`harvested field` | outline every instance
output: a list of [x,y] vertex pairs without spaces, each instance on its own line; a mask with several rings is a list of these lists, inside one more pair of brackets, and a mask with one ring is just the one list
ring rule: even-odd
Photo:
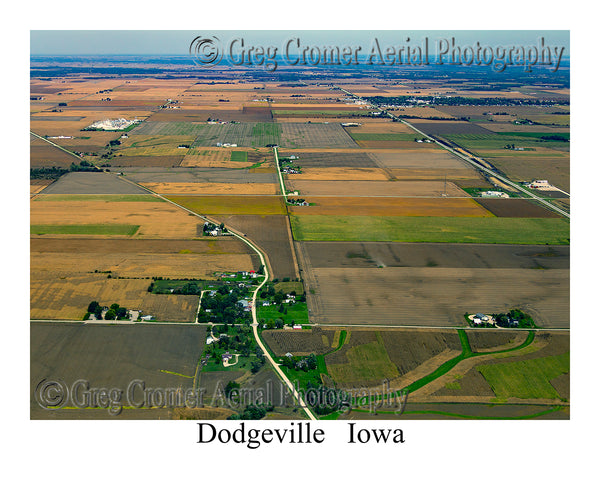
[[117,155],[109,160],[108,162],[113,167],[163,167],[161,168],[179,166],[183,161],[185,157],[182,155],[169,155],[161,156],[157,155],[143,156],[121,156]]
[[[383,169],[375,168],[340,167],[317,168],[308,167],[303,169],[302,170],[301,178],[305,181],[308,180],[326,180],[333,181],[346,180],[350,181],[359,180],[371,181],[373,180],[386,181],[390,179]],[[291,178],[290,175],[284,178]]]
[[541,206],[536,202],[523,199],[504,199],[482,198],[477,198],[474,200],[496,216],[501,217],[526,218],[561,218],[558,214]]
[[460,340],[457,333],[452,331],[408,330],[399,330],[385,331],[380,332],[387,352],[391,360],[396,366],[400,374],[403,375],[418,367],[424,363],[437,355],[451,351],[453,356],[460,354],[462,350]]
[[511,181],[529,181],[540,178],[547,179],[550,183],[567,192],[570,192],[570,165],[569,158],[542,158],[528,157],[522,158],[516,156],[512,158],[495,156],[492,158],[487,157],[489,161],[500,170],[506,174]]
[[219,183],[215,182],[211,183],[198,183],[163,182],[159,183],[142,183],[141,185],[151,190],[160,194],[174,194],[223,195],[275,195],[279,192],[279,188],[276,184],[266,183]]
[[229,215],[219,214],[215,217],[230,227],[243,233],[267,254],[273,278],[282,279],[286,277],[293,279],[299,277],[292,242],[288,218],[284,215]]
[[115,149],[116,155],[129,156],[183,156],[188,152],[188,148],[179,148],[183,145],[191,145],[195,137],[192,135],[157,135],[153,136],[139,135],[132,135],[125,139],[121,139],[121,144]]
[[278,196],[228,196],[224,195],[218,196],[186,196],[168,195],[168,199],[193,211],[200,214],[215,215],[286,215],[286,210],[282,197]]
[[330,152],[326,151],[318,152],[305,152],[297,153],[293,151],[279,150],[278,155],[279,159],[294,155],[298,158],[293,160],[294,164],[299,165],[304,168],[312,167],[319,168],[339,167],[354,168],[373,168],[378,166],[367,153],[357,152]]
[[276,174],[266,172],[262,169],[254,168],[239,168],[242,163],[238,162],[234,162],[238,167],[237,169],[227,168],[202,168],[198,167],[162,168],[123,168],[118,170],[125,174],[128,180],[141,184],[152,183],[215,183],[222,184],[226,183],[235,184],[263,183],[268,184],[276,184],[278,180]]
[[428,135],[468,134],[488,134],[491,132],[472,122],[454,121],[435,121],[431,122],[427,121],[415,121],[411,119],[409,122],[414,123],[417,128]]
[[559,269],[568,270],[570,265],[570,246],[449,244],[409,244],[392,242],[300,242],[297,245],[300,255],[307,264],[306,269],[332,267],[358,267],[371,268],[381,265],[387,267],[476,268],[485,269],[489,268],[498,269],[504,268],[517,269]]
[[[35,387],[43,378],[62,379],[69,387],[78,379],[84,379],[90,382],[90,387],[114,387],[126,392],[129,384],[133,379],[144,379],[147,388],[192,388],[193,377],[199,356],[204,346],[206,330],[204,326],[166,325],[87,325],[32,323],[30,329],[30,375],[31,387],[30,418],[71,418],[78,413],[89,414],[88,418],[103,419],[113,418],[105,409],[83,410],[60,409],[52,411],[42,409],[34,398]],[[149,412],[157,419],[157,413],[168,419],[167,409],[146,410],[124,409],[117,418],[139,418],[136,414]],[[176,372],[186,376],[166,374],[160,370]]]
[[554,244],[565,245],[570,243],[570,228],[567,220],[556,218],[456,217],[445,217],[375,216],[293,215],[290,218],[295,241],[388,241],[411,242],[462,243],[544,244]]
[[368,196],[391,197],[440,197],[445,193],[450,197],[468,197],[467,193],[450,182],[434,181],[323,181],[303,180],[299,177],[287,177],[286,182],[287,191],[298,191],[300,196]]
[[396,366],[391,360],[385,347],[381,333],[377,331],[371,331],[351,330],[347,335],[345,343],[340,350],[333,352],[325,357],[328,372],[338,388],[353,388],[379,386],[386,380],[394,379],[400,375]]
[[527,339],[528,332],[520,331],[511,331],[492,329],[485,330],[479,331],[468,330],[467,334],[471,348],[475,352],[490,352],[509,349],[523,343]]
[[54,180],[48,179],[31,179],[30,182],[30,194],[37,194],[44,190],[47,186],[51,184]]
[[82,274],[94,272],[110,272],[112,277],[212,278],[213,272],[256,270],[260,264],[256,254],[249,249],[244,243],[232,237],[223,237],[216,239],[207,237],[196,240],[89,239],[75,238],[42,238],[32,237],[30,241],[30,262],[32,271],[60,274]]
[[409,140],[357,140],[358,146],[363,149],[382,149],[405,150],[409,149],[422,148],[424,149],[431,148],[429,143],[418,143],[413,141],[415,140],[411,139]]
[[428,168],[422,169],[400,168],[392,168],[385,170],[393,180],[406,181],[420,181],[443,180],[450,181],[458,185],[474,183],[478,186],[490,186],[475,169],[464,168],[448,169],[442,169]]
[[296,215],[377,216],[413,216],[422,217],[426,216],[445,217],[483,217],[492,216],[488,211],[477,204],[474,200],[465,198],[400,198],[392,197],[388,198],[374,197],[305,197],[306,201],[314,205],[308,206],[288,206],[290,213]]
[[284,148],[357,148],[356,144],[352,139],[339,124],[306,124],[280,123],[281,133],[281,139],[279,143]]
[[81,320],[90,302],[96,300],[102,305],[110,305],[116,303],[131,309],[143,310],[144,314],[150,314],[156,317],[156,321],[193,322],[198,304],[198,296],[188,295],[157,295],[146,292],[152,280],[142,279],[123,279],[107,278],[106,274],[96,273],[64,275],[60,276],[54,272],[32,271],[30,281],[30,315],[31,319]]
[[369,269],[335,268],[315,268],[312,272],[314,280],[308,278],[307,289],[316,293],[308,296],[311,321],[322,324],[375,324],[398,325],[455,326],[464,325],[463,312],[504,312],[516,307],[530,313],[539,327],[569,327],[569,270],[480,269],[458,268],[389,268]]
[[45,189],[44,194],[143,194],[147,194],[147,192],[139,187],[123,180],[114,175],[100,172],[71,172],[62,176],[50,186]]
[[473,170],[471,166],[461,160],[457,157],[441,149],[427,148],[418,148],[416,149],[401,150],[394,152],[378,152],[369,154],[379,166],[389,168],[400,169],[404,168],[411,169],[442,169],[447,170],[464,169]]
[[79,225],[102,224],[107,225],[116,224],[141,225],[135,237],[154,238],[193,238],[198,236],[198,225],[202,225],[203,221],[166,202],[119,202],[92,200],[86,201],[78,199],[73,201],[64,200],[55,202],[49,201],[37,201],[38,197],[30,203],[30,224],[35,225]]
[[243,107],[243,109],[232,109],[230,110],[205,108],[199,109],[193,105],[188,108],[172,109],[163,109],[153,114],[148,120],[150,122],[206,122],[208,118],[214,119],[216,121],[222,121],[229,122],[234,121],[247,123],[252,122],[271,122],[273,117],[270,108],[266,107],[257,108],[247,107]]
[[332,350],[332,343],[334,335],[334,330],[324,330],[318,327],[313,327],[312,329],[295,331],[291,330],[267,330],[262,333],[262,336],[270,348],[276,356],[282,356],[289,352],[296,356],[305,356],[312,353],[317,354],[323,354]]
[[61,167],[69,167],[72,163],[77,161],[76,157],[61,150],[47,143],[43,145],[30,145],[30,167],[50,167],[54,166]]

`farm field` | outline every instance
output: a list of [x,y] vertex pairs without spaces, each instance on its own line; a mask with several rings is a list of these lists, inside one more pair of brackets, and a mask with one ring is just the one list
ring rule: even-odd
[[[88,201],[76,195],[74,200],[48,201],[39,201],[37,196],[30,203],[30,221],[31,225],[127,225],[139,225],[140,227],[133,238],[141,237],[146,238],[191,238],[202,236],[202,222],[197,218],[188,214],[167,202],[143,201],[99,201],[96,198]],[[153,198],[149,195],[139,195],[144,198]]]
[[278,196],[229,196],[225,195],[213,196],[189,196],[169,195],[165,197],[174,202],[199,214],[216,215],[284,215],[286,212],[282,197]]
[[[30,341],[30,369],[31,381],[30,418],[35,419],[58,418],[77,418],[78,413],[89,413],[89,418],[102,419],[113,418],[104,409],[84,410],[74,410],[62,409],[55,411],[44,410],[38,405],[33,396],[36,384],[45,378],[60,378],[69,385],[79,379],[87,379],[92,387],[115,387],[127,392],[128,383],[137,378],[145,380],[147,388],[191,388],[197,362],[204,345],[206,330],[204,326],[164,325],[85,325],[32,323]],[[123,419],[140,418],[142,412],[150,414],[150,418],[167,417],[166,409],[149,410],[125,409],[118,417]],[[177,372],[182,375],[167,374],[163,371]]]
[[281,159],[294,155],[293,163],[299,165],[304,168],[330,168],[334,167],[349,168],[374,168],[378,167],[369,154],[354,150],[350,150],[345,152],[318,151],[299,151],[278,149],[278,157]]
[[431,148],[417,148],[415,149],[405,149],[392,152],[377,152],[368,154],[381,166],[386,168],[399,169],[405,168],[410,169],[436,169],[453,170],[457,169],[464,170],[472,170],[472,167],[455,156],[447,152],[440,148],[435,149]]
[[141,188],[128,182],[124,181],[113,175],[100,172],[71,172],[62,176],[50,186],[46,188],[44,194],[48,195],[51,194],[147,194],[147,192]]
[[[338,167],[316,168],[312,167],[302,168],[301,177],[303,181],[312,180],[337,181],[341,180],[346,181],[362,180],[371,181],[371,180],[386,181],[390,178],[383,169],[375,168]],[[295,174],[285,176],[284,178],[293,178]]]
[[182,322],[194,322],[199,296],[187,295],[157,295],[147,292],[151,280],[139,278],[135,279],[107,278],[106,274],[99,273],[71,274],[62,274],[32,269],[30,277],[30,318],[35,319],[62,320],[81,320],[91,301],[96,300],[102,305],[109,305],[116,303],[131,309],[141,310],[146,314],[151,314],[159,321]]
[[384,216],[374,217],[362,216],[306,215],[292,215],[290,218],[294,239],[298,241],[383,241],[416,242],[469,243],[530,244],[569,244],[570,226],[565,220],[556,218],[449,217],[397,217]]
[[529,218],[560,218],[560,216],[552,211],[543,207],[536,202],[523,199],[504,199],[482,198],[476,198],[475,201],[498,217]]
[[504,172],[509,179],[515,181],[530,181],[534,179],[547,179],[550,183],[567,192],[570,192],[570,162],[568,157],[564,158],[531,157],[527,158],[519,157],[510,158],[506,157],[495,156],[491,158],[488,156],[490,162],[499,169]]
[[160,183],[141,183],[141,185],[159,194],[174,194],[221,195],[276,195],[279,191],[277,184],[265,183],[216,183],[218,182],[204,183],[162,182]]
[[331,351],[339,345],[334,341],[335,331],[332,329],[323,329],[319,327],[314,327],[309,330],[285,331],[287,330],[267,330],[261,334],[275,355],[282,356],[289,352],[296,356],[303,356],[311,353],[318,354],[323,354]]
[[351,191],[352,196],[404,197],[441,197],[445,192],[448,197],[469,197],[466,193],[451,182],[437,181],[366,181],[358,180],[346,181],[324,180],[317,181],[309,180],[302,180],[302,175],[295,177],[290,175],[286,180],[286,190],[291,191],[298,191],[300,196],[348,196]]
[[284,148],[359,148],[356,144],[340,125],[336,123],[324,124],[305,124],[281,123],[281,140],[280,145]]
[[503,312],[517,307],[532,314],[538,326],[549,327],[569,327],[569,270],[484,269],[456,268],[407,267],[401,268],[390,267],[368,269],[358,268],[313,268],[314,282],[308,281],[307,290],[313,290],[316,294],[308,296],[311,321],[321,324],[375,324],[398,325],[459,326],[465,325],[464,312]]
[[122,156],[117,155],[106,162],[112,167],[160,167],[164,168],[169,167],[176,167],[182,164],[185,158],[183,155],[150,155],[146,156],[142,155],[128,156],[130,155]]
[[30,163],[31,167],[51,167],[53,166],[66,168],[70,166],[72,162],[78,161],[76,157],[65,152],[47,143],[43,144],[34,144],[30,145]]
[[54,238],[32,237],[30,241],[30,262],[32,271],[60,274],[84,274],[92,272],[108,272],[114,277],[146,278],[151,277],[180,278],[213,278],[213,272],[248,270],[258,269],[259,262],[254,253],[244,244],[230,237],[214,238],[206,238],[195,240],[165,240],[70,238]]
[[307,263],[307,269],[333,267],[358,267],[371,268],[381,265],[385,267],[428,267],[482,269],[490,268],[499,269],[503,268],[547,270],[556,269],[568,270],[570,263],[570,246],[457,244],[381,242],[297,242],[300,257]]
[[315,205],[308,206],[288,206],[290,213],[297,216],[309,215],[360,216],[410,216],[421,217],[425,216],[440,217],[487,217],[492,215],[489,211],[470,198],[404,198],[392,197],[388,198],[374,197],[305,197],[305,201]]
[[240,162],[234,162],[238,165],[238,169],[226,168],[187,167],[173,168],[153,168],[149,167],[123,168],[119,169],[127,179],[137,183],[145,184],[148,183],[209,183],[213,182],[221,184],[224,183],[237,184],[266,183],[277,184],[277,175],[272,172],[266,172],[262,169],[256,168],[251,169],[247,168],[239,168]]
[[216,218],[227,226],[242,232],[252,239],[258,247],[267,253],[270,270],[275,278],[282,279],[286,277],[293,279],[299,277],[292,242],[289,221],[285,215],[250,215],[216,214]]

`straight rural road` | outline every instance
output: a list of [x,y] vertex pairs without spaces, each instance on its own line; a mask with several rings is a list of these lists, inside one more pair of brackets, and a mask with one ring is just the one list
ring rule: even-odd
[[[407,121],[388,112],[379,107],[367,102],[371,107],[376,109],[390,117],[399,121],[407,126],[423,137],[428,139],[450,153],[460,158],[470,164],[477,169],[495,177],[523,193],[542,204],[548,208],[562,215],[567,218],[570,218],[570,214],[558,207],[542,198],[527,190],[520,185],[511,181],[506,178],[474,161],[469,156],[464,155],[452,148],[445,145],[429,135],[423,132],[412,124]],[[345,93],[355,98],[366,102],[363,98],[340,87],[336,87]]]
[[[311,420],[318,420],[316,418],[292,383],[271,356],[268,350],[263,343],[258,332],[259,325],[257,320],[256,301],[259,290],[263,287],[268,280],[270,272],[265,259],[265,254],[241,233],[228,227],[229,232],[234,236],[245,243],[254,251],[258,254],[261,264],[264,268],[265,274],[263,281],[254,291],[252,299],[252,316],[253,322],[252,326],[255,339],[263,354],[297,401],[300,406]],[[121,176],[116,177],[129,183],[133,183],[165,201],[185,211],[206,221],[212,221],[209,218],[192,211],[170,200],[148,188],[126,179]]]

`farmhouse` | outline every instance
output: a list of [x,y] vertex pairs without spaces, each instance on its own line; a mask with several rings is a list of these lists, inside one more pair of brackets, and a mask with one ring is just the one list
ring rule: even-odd
[[498,191],[486,191],[481,193],[481,197],[504,198],[509,198],[509,196],[507,193]]

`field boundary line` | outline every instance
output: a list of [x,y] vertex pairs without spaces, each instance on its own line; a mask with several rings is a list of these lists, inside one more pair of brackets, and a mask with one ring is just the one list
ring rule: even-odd
[[[399,121],[412,129],[420,135],[430,140],[450,153],[460,158],[476,168],[497,178],[524,193],[529,197],[541,203],[548,208],[557,212],[565,217],[570,219],[570,214],[557,207],[553,204],[528,191],[524,188],[474,161],[469,157],[444,144],[435,138],[423,132],[419,129],[409,122],[388,112],[385,112],[388,117]],[[338,86],[343,92],[360,100],[364,100],[363,98],[344,89]],[[377,109],[383,113],[383,109],[370,103],[370,106]],[[471,156],[474,158],[479,158],[474,155]]]
[[[267,267],[266,256],[263,252],[242,234],[228,228],[236,238],[240,239],[259,255],[260,260],[265,272],[264,278],[262,282],[254,291],[252,299],[252,305],[253,331],[256,341],[273,368],[283,381],[306,414],[310,420],[317,420],[317,419],[306,404],[304,400],[292,383],[271,356],[261,339],[258,330],[257,310],[256,308],[258,291],[265,285],[269,278],[271,270]],[[205,216],[197,213],[168,199],[146,187],[144,187],[120,176],[116,177],[137,185],[177,207],[182,209],[193,215],[206,220],[210,220]]]

